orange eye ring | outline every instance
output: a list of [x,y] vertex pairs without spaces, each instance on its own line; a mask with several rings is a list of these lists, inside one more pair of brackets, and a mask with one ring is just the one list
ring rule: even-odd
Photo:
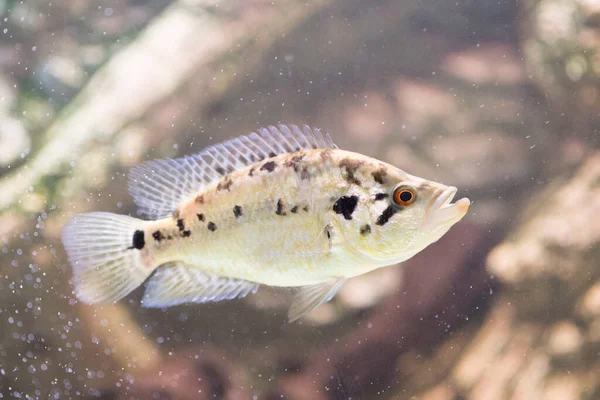
[[397,205],[405,207],[413,203],[416,199],[416,195],[415,191],[409,188],[404,187],[400,187],[395,190],[393,194],[393,200]]

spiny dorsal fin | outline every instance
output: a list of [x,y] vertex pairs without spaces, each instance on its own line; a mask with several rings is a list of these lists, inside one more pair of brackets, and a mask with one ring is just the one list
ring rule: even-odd
[[233,171],[273,156],[297,151],[324,148],[337,148],[328,134],[322,134],[320,130],[305,125],[301,128],[295,125],[280,125],[260,129],[247,135],[214,145],[197,154],[175,159],[163,159],[146,162],[132,169],[129,176],[129,190],[139,208],[138,212],[151,218],[159,218],[173,213],[182,201],[194,195],[209,183]]
[[199,268],[182,263],[177,262],[161,266],[148,282],[142,302],[142,307],[155,308],[172,306],[188,302],[201,303],[231,299],[242,298],[257,291],[260,285],[256,283],[203,273]]

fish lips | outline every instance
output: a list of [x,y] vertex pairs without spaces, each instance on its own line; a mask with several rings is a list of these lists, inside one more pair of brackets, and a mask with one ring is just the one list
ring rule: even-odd
[[467,198],[463,198],[453,203],[451,203],[457,191],[457,187],[448,187],[443,190],[435,197],[427,208],[427,215],[424,226],[425,230],[430,231],[435,231],[441,228],[446,230],[465,216],[470,206],[470,200]]

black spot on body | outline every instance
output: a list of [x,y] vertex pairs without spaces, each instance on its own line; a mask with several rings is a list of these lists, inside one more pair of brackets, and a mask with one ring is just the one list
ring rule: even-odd
[[331,154],[332,150],[330,149],[325,149],[320,152],[320,157],[323,162],[327,161],[331,159]]
[[324,229],[324,231],[327,237],[329,244],[330,248],[332,244],[332,238],[334,234],[332,225],[331,224],[327,224]]
[[198,195],[195,199],[195,203],[198,204],[204,204],[204,196],[202,195]]
[[271,172],[275,169],[276,165],[277,164],[273,161],[269,161],[265,163],[264,163],[260,169],[261,171],[264,170]]
[[306,181],[310,180],[311,177],[309,172],[308,171],[307,166],[303,167],[300,173],[300,178],[302,181]]
[[232,184],[232,180],[228,178],[226,178],[222,181],[218,183],[217,188],[218,191],[222,190],[226,190],[230,191],[230,188]]
[[135,249],[133,248],[140,250],[144,248],[145,244],[144,231],[140,230],[136,230],[133,235],[132,243],[132,247],[128,248],[131,249]]
[[214,232],[217,228],[215,223],[213,222],[209,222],[207,225],[207,227],[209,230]]
[[277,215],[283,216],[287,215],[283,210],[284,204],[282,199],[279,199],[277,203],[277,207],[276,212]]
[[339,165],[341,168],[345,168],[346,172],[346,180],[351,184],[361,185],[361,183],[355,175],[358,169],[363,163],[363,162],[356,160],[351,159],[347,158],[341,161]]
[[385,182],[385,178],[387,175],[387,170],[383,167],[378,170],[372,173],[372,175],[375,181],[380,184],[384,184]]
[[398,209],[392,206],[388,206],[378,218],[376,222],[376,225],[382,226],[386,224],[390,219],[398,210]]
[[177,226],[179,230],[180,231],[184,231],[185,229],[184,220],[182,219],[178,219],[177,222]]
[[152,237],[153,235],[154,240],[155,240],[159,242],[165,238],[160,230],[156,230],[158,231],[153,232]]
[[191,236],[191,231],[187,230],[183,231],[182,235],[183,237],[187,237]]
[[205,221],[205,217],[204,214],[197,214],[197,217],[199,221],[203,222]]
[[292,167],[296,173],[300,170],[300,169],[299,165],[303,159],[305,155],[304,153],[300,153],[289,158],[284,164],[285,167]]
[[306,212],[310,211],[309,210],[309,206],[308,205],[304,207],[303,206],[303,210]]
[[389,195],[390,194],[384,193],[377,193],[375,196],[375,200],[378,201],[386,199]]
[[249,172],[248,174],[251,178],[253,176],[255,169],[256,168],[252,167]]
[[241,217],[243,214],[241,206],[237,205],[233,207],[233,212],[236,218],[239,217]]
[[357,178],[350,174],[349,174],[347,178],[347,181],[352,184],[359,185],[361,185],[361,183]]
[[352,220],[352,215],[355,210],[358,203],[358,196],[342,196],[335,202],[333,206],[333,210],[338,214],[342,214],[346,220]]
[[296,205],[289,210],[293,213],[297,213],[298,209],[298,206]]
[[364,224],[360,229],[360,234],[363,236],[365,236],[371,233],[371,226],[368,224]]

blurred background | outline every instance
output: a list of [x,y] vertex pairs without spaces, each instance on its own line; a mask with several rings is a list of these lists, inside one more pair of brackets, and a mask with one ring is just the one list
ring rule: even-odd
[[[0,398],[205,399],[301,400],[392,399],[448,400],[471,399],[600,399],[600,2],[596,0],[244,0],[68,0],[51,2],[0,0]],[[74,213],[96,210],[136,214],[126,186],[126,170],[144,160],[194,153],[208,145],[278,122],[316,125],[330,132],[340,147],[382,159],[413,174],[455,186],[474,202],[468,216],[443,238],[400,267],[385,268],[348,282],[334,301],[314,311],[299,323],[286,324],[290,295],[266,288],[244,300],[157,310],[139,309],[140,289],[116,306],[93,307],[77,303],[70,282],[71,270],[59,239],[61,228]]]

